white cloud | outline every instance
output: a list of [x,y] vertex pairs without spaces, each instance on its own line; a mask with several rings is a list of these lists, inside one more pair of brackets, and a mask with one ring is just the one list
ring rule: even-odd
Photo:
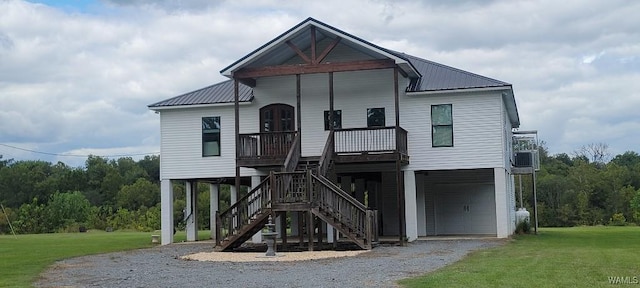
[[[196,0],[131,1],[109,0],[98,1],[87,10],[52,7],[22,1],[6,0],[0,3],[0,142],[58,153],[127,154],[119,151],[154,152],[158,150],[158,116],[147,110],[146,105],[223,80],[220,70],[306,18],[311,17],[382,46],[508,82],[514,85],[523,128],[538,129],[553,153],[568,152],[591,142],[607,142],[616,153],[628,150],[640,151],[640,140],[627,129],[637,129],[640,121],[633,110],[639,105],[640,61],[640,21],[634,13],[640,10],[640,3],[619,0],[605,1],[442,1],[385,1],[381,0],[339,1],[212,1]],[[8,158],[40,158],[44,157],[5,148],[0,150]],[[339,14],[334,7],[341,7]]]

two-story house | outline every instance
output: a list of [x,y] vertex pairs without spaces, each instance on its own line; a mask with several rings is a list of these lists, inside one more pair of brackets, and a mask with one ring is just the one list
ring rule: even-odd
[[[160,115],[161,153],[162,244],[173,242],[173,181],[185,181],[187,197],[187,240],[196,240],[195,221],[196,183],[209,183],[211,188],[212,237],[216,239],[219,249],[232,249],[250,238],[260,242],[260,231],[270,215],[274,216],[283,241],[294,238],[309,242],[348,239],[367,249],[381,236],[402,242],[432,235],[487,235],[503,238],[513,233],[515,226],[514,185],[510,167],[512,130],[520,125],[512,85],[507,83],[381,47],[312,18],[308,18],[220,71],[229,80],[150,105]],[[231,208],[226,211],[217,211],[220,183],[231,184]],[[246,195],[238,195],[240,185],[248,187]]]

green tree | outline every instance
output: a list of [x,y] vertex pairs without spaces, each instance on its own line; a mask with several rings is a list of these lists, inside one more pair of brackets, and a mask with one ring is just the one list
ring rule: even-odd
[[82,193],[75,191],[76,192],[62,193],[55,193],[51,198],[46,206],[47,214],[47,222],[50,226],[50,230],[55,231],[65,228],[73,224],[80,224],[85,225],[89,217],[90,207],[91,207],[90,203]]
[[146,207],[152,207],[159,203],[160,199],[160,195],[159,186],[150,182],[144,178],[139,178],[136,182],[130,185],[123,185],[117,195],[117,206],[131,210],[136,210],[143,206]]

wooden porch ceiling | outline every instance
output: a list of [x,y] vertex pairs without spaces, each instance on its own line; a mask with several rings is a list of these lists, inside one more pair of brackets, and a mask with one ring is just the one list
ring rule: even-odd
[[279,76],[301,74],[323,73],[378,69],[393,68],[396,66],[395,61],[388,59],[384,59],[380,60],[371,60],[344,62],[325,63],[313,64],[282,65],[276,66],[270,66],[251,68],[243,68],[234,73],[234,78],[242,80],[242,79],[263,77],[270,76]]
[[339,72],[364,70],[383,69],[396,67],[395,61],[391,59],[384,59],[357,61],[322,63],[329,53],[341,42],[342,38],[338,37],[331,42],[320,54],[316,53],[316,31],[315,27],[311,27],[310,32],[311,33],[309,46],[310,50],[310,56],[308,56],[298,47],[290,41],[285,42],[296,54],[304,63],[292,65],[277,65],[258,67],[245,67],[233,72],[233,78],[238,80],[251,87],[255,87],[255,78],[271,76],[278,76],[304,74]]

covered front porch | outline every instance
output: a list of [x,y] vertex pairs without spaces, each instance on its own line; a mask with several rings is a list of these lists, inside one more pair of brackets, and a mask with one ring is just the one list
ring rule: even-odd
[[[407,131],[400,127],[392,126],[388,127],[371,127],[344,129],[336,129],[329,134],[326,147],[332,151],[324,151],[333,155],[333,161],[346,164],[350,163],[385,162],[400,161],[403,166],[409,163],[409,157],[407,147]],[[298,131],[284,131],[280,132],[268,132],[240,134],[239,139],[238,166],[257,168],[283,165],[293,145],[302,145],[294,140],[298,135]],[[312,160],[315,156],[319,160],[322,155],[311,155]]]

